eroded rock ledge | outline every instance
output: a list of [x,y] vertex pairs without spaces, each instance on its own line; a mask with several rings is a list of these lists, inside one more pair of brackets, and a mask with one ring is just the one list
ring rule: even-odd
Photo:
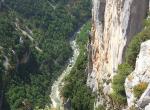
[[[142,43],[141,45],[140,52],[137,58],[135,69],[127,78],[125,82],[125,87],[127,96],[128,106],[130,107],[134,105],[139,107],[142,108],[143,108],[149,104],[150,104],[150,86],[149,82],[150,84],[150,40],[147,41]],[[147,89],[142,95],[139,100],[134,96],[133,88],[137,85],[141,83],[144,83],[142,82],[147,83],[149,84],[149,87],[148,85]]]

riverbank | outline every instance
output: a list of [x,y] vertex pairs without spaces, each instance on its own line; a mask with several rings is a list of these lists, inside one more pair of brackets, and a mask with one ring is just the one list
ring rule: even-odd
[[[52,102],[51,104],[51,108],[47,107],[46,108],[45,110],[63,110],[64,108],[64,103],[68,101],[69,99],[69,103],[72,104],[74,104],[74,102],[72,103],[72,97],[74,98],[79,93],[74,93],[74,91],[79,91],[80,93],[82,89],[84,93],[83,93],[79,95],[83,95],[83,101],[78,101],[82,103],[80,104],[75,106],[81,106],[85,103],[87,110],[93,108],[92,105],[94,105],[93,101],[94,97],[91,92],[89,88],[86,85],[86,78],[87,80],[86,70],[85,72],[87,65],[87,52],[88,34],[89,33],[91,26],[90,21],[89,21],[86,23],[81,27],[79,29],[71,38],[70,40],[70,44],[73,51],[73,55],[69,60],[68,65],[66,68],[58,78],[53,84],[51,88],[51,92],[50,97]],[[69,84],[71,83],[72,88],[71,91],[68,87],[68,83]],[[73,83],[68,79],[72,78],[74,81]],[[80,84],[79,89],[77,86],[76,88],[78,82]],[[72,96],[70,94],[71,92],[74,96]],[[85,100],[87,100],[87,104],[86,102]],[[68,96],[65,95],[67,94]],[[60,96],[62,95],[63,97]],[[73,105],[69,105],[71,106]],[[67,91],[69,92],[66,92]],[[73,106],[74,108],[74,105]]]
[[73,51],[73,55],[72,58],[69,59],[68,65],[67,67],[60,76],[57,81],[55,81],[52,87],[51,93],[50,96],[52,102],[51,107],[51,108],[55,108],[59,110],[59,109],[61,110],[61,108],[63,105],[62,99],[60,95],[60,86],[64,85],[62,83],[62,81],[65,77],[66,76],[71,72],[73,66],[74,66],[79,54],[79,50],[78,46],[76,42],[76,38],[75,40],[70,41],[70,44]]
[[52,108],[46,107],[46,110],[63,110],[63,97],[60,96],[60,88],[61,90],[64,85],[64,81],[63,83],[64,78],[68,76],[75,64],[80,52],[79,44],[77,44],[77,37],[82,29],[83,29],[84,25],[82,25],[74,34],[74,36],[73,34],[71,38],[70,36],[70,45],[73,51],[73,55],[72,56],[69,60],[66,68],[58,78],[53,84],[51,88],[51,92],[50,97],[52,102],[51,107]]
[[76,41],[79,46],[80,52],[80,53],[75,64],[70,73],[67,77],[65,77],[64,81],[64,85],[61,91],[62,96],[63,96],[65,101],[70,100],[70,104],[69,108],[67,105],[66,109],[71,110],[69,109],[78,110],[93,110],[94,106],[93,107],[95,99],[95,98],[93,94],[92,93],[91,89],[86,85],[87,79],[87,71],[88,57],[88,53],[87,48],[89,37],[89,32],[91,28],[91,24],[89,20],[83,27],[80,32],[77,36],[77,41]]

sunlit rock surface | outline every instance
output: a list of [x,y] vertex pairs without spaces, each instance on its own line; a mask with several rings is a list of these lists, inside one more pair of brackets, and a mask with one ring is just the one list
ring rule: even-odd
[[[134,35],[141,31],[144,18],[145,18],[149,7],[149,0],[92,0],[93,4],[92,15],[92,27],[89,39],[89,47],[88,45],[89,51],[89,70],[87,84],[94,92],[100,92],[102,93],[98,93],[96,106],[100,104],[103,105],[103,104],[110,105],[112,104],[107,104],[105,103],[109,103],[109,98],[104,96],[107,96],[111,91],[111,81],[113,77],[116,73],[119,64],[123,63],[125,49],[127,45]],[[98,95],[101,94],[103,95]]]
[[[125,82],[125,87],[127,96],[128,106],[130,107],[135,104],[137,104],[138,107],[145,108],[143,107],[147,106],[146,108],[150,107],[149,105],[150,103],[150,85],[148,86],[146,91],[142,94],[141,98],[136,102],[136,98],[134,97],[133,88],[136,85],[142,82],[145,82],[150,83],[150,40],[147,41],[142,43],[141,45],[140,52],[137,58],[136,63],[135,69],[127,78]],[[147,108],[146,110],[148,110]]]
[[[89,51],[91,52],[90,59],[91,71],[88,76],[87,86],[88,85],[89,86],[95,91],[98,89],[99,83],[104,83],[109,80],[113,78],[111,77],[116,73],[118,66],[118,64],[122,63],[123,58],[123,54],[126,46],[133,36],[141,30],[142,26],[143,19],[145,18],[149,5],[149,1],[147,0],[93,0],[93,4],[92,15],[93,16],[92,20],[93,24],[91,32]],[[105,84],[105,86],[109,85],[110,84]]]

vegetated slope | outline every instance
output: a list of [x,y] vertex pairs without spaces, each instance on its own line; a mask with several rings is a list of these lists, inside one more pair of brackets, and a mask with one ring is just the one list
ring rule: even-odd
[[[29,108],[34,109],[35,107],[40,108],[44,108],[46,104],[50,103],[49,95],[52,82],[53,82],[62,71],[66,62],[71,55],[71,49],[69,43],[69,38],[76,29],[84,22],[91,17],[90,12],[90,1],[88,0],[72,1],[74,0],[54,0],[50,1],[46,0],[6,0],[2,5],[0,12],[0,72],[1,70],[0,79],[0,87],[1,91],[0,100],[0,105],[3,105],[3,110],[9,109],[13,110],[20,109],[24,109]],[[8,104],[6,109],[5,101]]]
[[111,95],[114,102],[116,104],[119,106],[122,105],[126,105],[127,101],[125,92],[125,88],[121,85],[124,85],[126,77],[132,72],[135,67],[136,60],[138,53],[139,55],[140,47],[141,43],[150,39],[150,20],[149,18],[144,21],[145,26],[141,32],[139,33],[134,37],[133,38],[130,43],[128,47],[127,48],[126,54],[125,57],[125,62],[123,64],[119,65],[118,72],[119,73],[115,76],[114,77],[112,85],[113,89],[114,90],[112,95]]
[[62,90],[62,97],[63,95],[66,100],[69,99],[67,98],[71,99],[71,105],[73,110],[92,110],[94,105],[94,96],[91,91],[92,90],[88,88],[86,84],[87,78],[87,71],[86,71],[88,59],[87,56],[88,56],[87,52],[88,34],[88,33],[90,30],[91,25],[88,21],[81,31],[77,37],[77,42],[79,46],[80,50],[80,53],[75,65],[72,70],[70,74],[64,79],[65,85]]

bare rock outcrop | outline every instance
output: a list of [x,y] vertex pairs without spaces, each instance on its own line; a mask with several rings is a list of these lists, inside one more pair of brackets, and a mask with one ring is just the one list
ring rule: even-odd
[[[150,86],[149,82],[150,84],[150,40],[147,41],[142,43],[141,45],[140,52],[137,58],[136,63],[135,69],[127,78],[125,82],[125,87],[127,96],[128,106],[130,107],[134,105],[138,106],[136,107],[144,108],[144,107],[149,105],[150,103]],[[149,84],[146,91],[143,91],[143,93],[141,97],[139,98],[141,99],[137,99],[134,94],[133,89],[135,86],[141,83],[143,83],[144,82],[148,84]]]
[[88,80],[87,83],[93,90],[94,91],[98,89],[98,82],[104,81],[102,80],[104,79],[111,79],[114,74],[115,74],[118,67],[118,64],[122,63],[123,59],[123,54],[126,46],[133,36],[134,35],[139,32],[142,28],[143,19],[145,18],[149,7],[149,0],[97,0],[93,0],[93,6],[92,13],[93,19],[92,17],[93,23],[91,33],[90,44],[89,44],[91,55],[90,59],[90,63],[92,66],[91,71],[88,76]]
[[[90,36],[89,49],[89,71],[88,76],[87,85],[92,88],[92,90],[96,92],[101,88],[102,90],[101,89],[102,94],[106,95],[110,93],[111,91],[111,81],[113,77],[116,73],[119,64],[123,63],[124,53],[127,45],[134,35],[141,31],[144,18],[146,17],[149,7],[149,0],[92,0],[93,4],[92,15],[92,27]],[[97,100],[102,100],[102,96],[97,96],[100,98]],[[106,99],[107,101],[107,98],[103,98]]]

